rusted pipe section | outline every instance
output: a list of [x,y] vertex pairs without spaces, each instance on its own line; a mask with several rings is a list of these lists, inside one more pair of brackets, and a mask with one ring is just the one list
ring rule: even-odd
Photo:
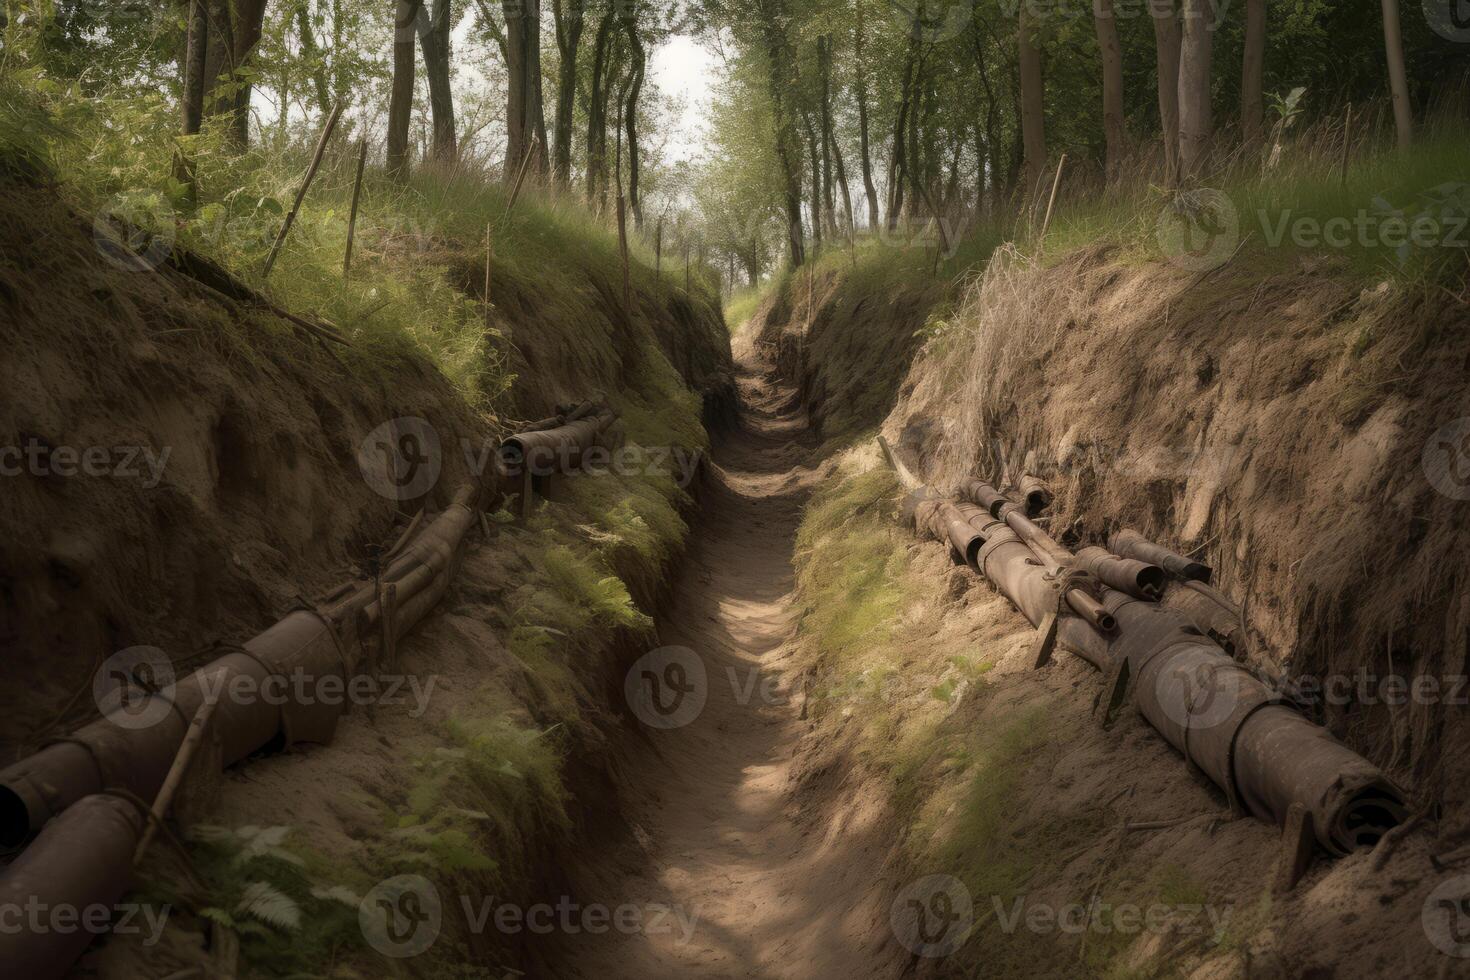
[[1212,567],[1180,555],[1145,538],[1137,532],[1130,529],[1123,529],[1114,533],[1109,540],[1108,549],[1121,556],[1157,565],[1178,579],[1209,583],[1213,573]]
[[1343,854],[1372,844],[1407,815],[1404,796],[1380,770],[1287,705],[1275,693],[1173,609],[1136,600],[1117,607],[1120,632],[1111,655],[1127,657],[1133,682],[1133,699],[1140,712],[1164,737],[1224,790],[1231,803],[1242,812],[1283,824],[1290,804],[1300,801],[1311,815],[1316,838],[1330,853]]
[[[61,977],[94,937],[97,926],[86,926],[95,914],[105,924],[131,883],[133,855],[144,825],[143,815],[134,803],[113,795],[92,795],[81,799],[45,828],[35,841],[0,875],[0,908],[72,910],[75,928],[0,929],[0,959],[5,975],[48,980]],[[106,916],[94,909],[106,908]]]
[[[299,742],[330,743],[346,698],[315,696],[324,683],[339,692],[360,671],[365,643],[376,642],[379,609],[375,584],[366,581],[326,610],[295,610],[253,639],[160,691],[140,691],[113,712],[0,772],[0,843],[14,846],[80,799],[108,788],[122,788],[145,800],[154,798],[184,737],[189,722],[211,693],[220,700],[212,723],[222,742],[223,765],[230,765],[263,748],[284,748]],[[401,637],[439,601],[452,579],[466,533],[474,524],[481,487],[463,488],[453,504],[420,531],[383,573],[397,587],[398,603],[394,634]],[[139,709],[158,704],[168,706],[157,720],[138,726]],[[251,697],[231,697],[232,689],[253,692]]]
[[[1342,854],[1373,845],[1407,816],[1406,797],[1382,771],[1289,706],[1195,622],[1223,620],[1240,612],[1230,600],[1203,582],[1210,570],[1129,532],[1114,535],[1113,545],[1126,559],[1095,548],[1083,549],[1075,562],[1103,580],[1102,607],[1117,623],[1117,634],[1106,638],[1074,617],[1059,617],[1057,640],[1102,670],[1126,662],[1134,704],[1145,719],[1191,762],[1222,789],[1236,810],[1284,825],[1292,804],[1300,804],[1311,817],[1314,837],[1329,853]],[[946,501],[927,486],[908,495],[916,528],[952,545],[980,543],[971,563],[1036,626],[1056,607],[1054,586],[1043,559],[1056,554],[1049,536],[1021,533],[1036,528],[1015,505],[988,484],[973,480],[962,492],[983,514]],[[1160,559],[1187,582],[1169,593],[1167,604],[1156,601],[1163,565],[1149,560]],[[1141,579],[1140,566],[1152,569]]]
[[1017,489],[1023,500],[1026,517],[1034,518],[1043,513],[1052,501],[1053,495],[1048,485],[1037,477],[1029,474],[1021,476]]
[[[1076,563],[1074,555],[1026,516],[1022,508],[989,484],[977,480],[968,482],[961,489],[961,497],[989,512],[992,517],[1004,523],[1020,540],[1024,542],[1050,575],[1064,577],[1076,571],[1089,571]],[[1116,629],[1116,621],[1100,601],[1083,588],[1066,587],[1067,605],[1097,630],[1108,634]]]
[[618,417],[611,410],[584,404],[559,417],[555,427],[526,429],[503,440],[498,451],[498,457],[505,472],[514,477],[528,470],[534,475],[544,475],[555,472],[561,472],[577,463],[583,454]]
[[1163,594],[1166,583],[1166,573],[1159,566],[1115,555],[1103,548],[1091,546],[1076,552],[1075,563],[1091,574],[1105,585],[1137,598],[1157,601]]
[[1233,658],[1244,654],[1246,638],[1242,609],[1213,587],[1200,581],[1186,580],[1168,593],[1166,604],[1177,609]]

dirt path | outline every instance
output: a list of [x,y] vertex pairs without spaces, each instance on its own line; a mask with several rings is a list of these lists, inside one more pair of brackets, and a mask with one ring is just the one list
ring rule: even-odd
[[[628,810],[640,846],[596,859],[579,881],[580,903],[640,908],[642,929],[567,936],[557,975],[584,977],[893,977],[892,955],[878,955],[888,932],[878,875],[883,849],[876,805],[806,796],[799,812],[790,789],[795,756],[804,727],[790,669],[792,550],[802,504],[816,480],[813,438],[794,391],[778,384],[748,351],[740,361],[741,424],[718,449],[701,514],[668,611],[659,621],[661,643],[693,651],[704,665],[707,699],[695,720],[667,730],[648,729],[651,737],[629,762],[636,785]],[[660,905],[673,911],[655,923]]]

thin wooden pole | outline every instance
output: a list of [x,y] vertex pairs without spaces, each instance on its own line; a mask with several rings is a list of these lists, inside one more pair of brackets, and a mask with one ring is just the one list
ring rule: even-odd
[[619,192],[616,202],[616,214],[623,279],[623,294],[624,304],[631,314],[629,256],[626,229],[626,208],[624,195],[619,187]]
[[137,864],[143,857],[181,784],[198,749],[205,737],[211,719],[217,704],[217,700],[207,700],[196,712],[150,811],[150,815],[142,836],[134,852],[133,863]]
[[1041,231],[1040,239],[1044,241],[1049,225],[1058,191],[1060,180],[1066,160],[1066,154],[1062,153],[1054,178],[1053,186],[1050,193],[1048,204]]
[[656,258],[656,278],[659,278],[661,273],[661,243],[662,239],[661,232],[663,217],[661,213],[656,224],[655,240]]
[[365,137],[359,139],[359,151],[349,217],[349,222],[343,268],[343,276],[344,280],[349,277],[355,231],[355,224],[359,206],[360,194],[364,171],[367,146]]
[[1347,177],[1350,146],[1352,115],[1352,104],[1350,100],[1346,107],[1344,126],[1343,148],[1341,160],[1340,183],[1345,186]]
[[489,325],[491,309],[491,275],[493,252],[492,224],[487,223],[486,230],[486,253],[484,275],[484,303],[486,324]]
[[684,247],[685,269],[685,288],[686,294],[690,292],[691,283],[690,266],[690,254],[687,242]]
[[293,223],[310,185],[319,167],[326,146],[344,107],[339,103],[330,113],[320,136],[305,177],[297,192],[294,202],[272,246],[265,263],[263,275],[268,276],[287,235]]
[[533,135],[517,174],[505,212],[506,216],[510,214],[518,199],[527,171],[529,162],[533,155],[539,142],[539,137]]

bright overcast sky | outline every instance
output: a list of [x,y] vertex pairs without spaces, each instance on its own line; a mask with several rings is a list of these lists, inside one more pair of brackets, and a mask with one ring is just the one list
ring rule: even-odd
[[682,99],[682,113],[669,137],[668,150],[670,163],[699,156],[703,147],[703,134],[708,116],[711,84],[718,67],[718,58],[713,52],[687,36],[675,36],[654,50],[650,62],[650,75],[655,85],[666,94]]

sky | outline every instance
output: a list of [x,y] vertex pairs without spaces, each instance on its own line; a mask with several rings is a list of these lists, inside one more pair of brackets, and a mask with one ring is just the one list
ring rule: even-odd
[[704,131],[708,116],[712,83],[718,67],[718,59],[714,52],[688,36],[674,36],[654,50],[649,62],[649,74],[655,85],[665,93],[683,100],[681,114],[669,136],[668,149],[668,162],[691,159],[699,155],[702,149]]

